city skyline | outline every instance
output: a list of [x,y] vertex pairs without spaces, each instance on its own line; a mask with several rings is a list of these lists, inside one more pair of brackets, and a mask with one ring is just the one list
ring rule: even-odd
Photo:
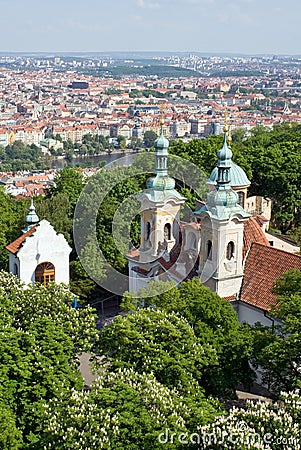
[[257,0],[127,0],[113,0],[109,3],[104,1],[88,0],[84,3],[53,0],[51,6],[42,4],[36,0],[30,0],[25,3],[18,0],[0,0],[3,20],[0,32],[1,43],[0,52],[103,52],[124,51],[133,52],[137,51],[223,53],[264,54],[281,54],[294,55],[301,54],[299,43],[301,36],[299,21],[301,6],[297,0],[288,0],[285,5],[279,0],[268,0],[264,2]]

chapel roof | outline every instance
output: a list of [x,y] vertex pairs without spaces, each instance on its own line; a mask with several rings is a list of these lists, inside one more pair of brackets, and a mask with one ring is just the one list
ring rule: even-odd
[[37,225],[33,225],[28,231],[24,233],[14,241],[6,246],[6,249],[13,254],[17,254],[20,249],[25,241],[27,237],[33,235],[36,229]]

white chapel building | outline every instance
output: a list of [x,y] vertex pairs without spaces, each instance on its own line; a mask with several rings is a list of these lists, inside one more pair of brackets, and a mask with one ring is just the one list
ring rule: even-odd
[[50,282],[62,283],[69,284],[69,257],[71,248],[63,235],[57,233],[51,224],[46,220],[39,220],[32,201],[26,220],[27,225],[20,237],[6,247],[9,252],[9,271],[15,275],[27,285],[37,282],[47,285]]

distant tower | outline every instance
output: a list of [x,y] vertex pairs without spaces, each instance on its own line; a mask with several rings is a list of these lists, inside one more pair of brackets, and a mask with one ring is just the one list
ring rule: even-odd
[[292,113],[291,110],[290,110],[287,102],[286,101],[283,109],[282,112],[283,115],[290,115]]
[[[180,209],[185,200],[175,189],[175,180],[168,175],[167,166],[168,151],[169,143],[163,134],[163,119],[161,119],[161,132],[154,145],[155,149],[155,175],[147,180],[147,188],[142,193],[137,195],[137,199],[141,202],[141,233],[139,253],[139,257],[134,259],[128,254],[129,264],[130,290],[138,291],[140,287],[145,286],[155,272],[155,267],[158,267],[158,259],[162,257],[169,261],[171,251],[179,242],[179,235]],[[143,272],[151,275],[146,279],[141,276]]]
[[228,297],[233,296],[238,293],[241,285],[243,274],[242,259],[243,239],[244,223],[250,216],[238,203],[238,195],[231,187],[230,173],[232,154],[231,150],[227,142],[227,135],[229,128],[225,119],[224,136],[224,143],[222,148],[218,152],[216,189],[209,192],[205,206],[195,213],[201,223],[201,242],[199,272],[201,282],[222,297]]

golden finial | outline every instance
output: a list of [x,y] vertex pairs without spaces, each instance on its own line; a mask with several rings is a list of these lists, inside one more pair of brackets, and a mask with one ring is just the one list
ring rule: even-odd
[[161,112],[160,117],[160,125],[163,126],[164,124],[164,119],[165,105],[163,104],[161,104],[160,107],[159,106]]
[[227,108],[225,108],[224,113],[224,124],[223,131],[224,133],[228,133],[229,129],[228,124],[228,113]]
[[224,113],[224,124],[223,131],[226,135],[227,137],[227,141],[230,142],[231,142],[232,139],[231,134],[231,130],[230,117],[229,119],[227,108],[225,108]]
[[229,144],[232,140],[231,129],[231,125],[229,122],[228,134],[227,139]]

